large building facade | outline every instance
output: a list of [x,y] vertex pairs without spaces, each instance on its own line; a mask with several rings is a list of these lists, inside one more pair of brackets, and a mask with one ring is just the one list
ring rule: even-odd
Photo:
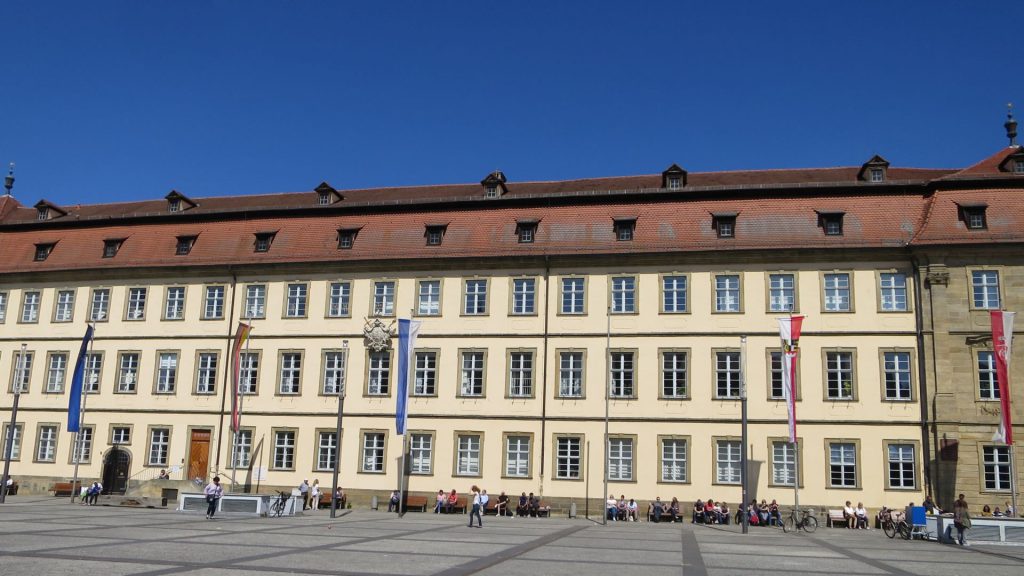
[[[942,499],[956,489],[993,502],[1009,498],[1009,448],[991,443],[1000,392],[988,367],[987,310],[1020,306],[1024,212],[1024,154],[1013,146],[966,170],[895,168],[879,156],[853,168],[689,173],[675,165],[655,175],[556,182],[510,182],[498,171],[479,184],[339,191],[323,183],[311,192],[194,199],[173,191],[162,200],[70,207],[0,198],[0,373],[9,379],[0,397],[6,431],[16,388],[21,390],[11,473],[37,489],[72,475],[76,457],[83,478],[104,478],[112,489],[169,468],[188,480],[218,473],[240,490],[295,486],[306,477],[327,484],[340,447],[341,483],[351,494],[369,496],[398,487],[404,445],[408,490],[424,494],[478,484],[492,492],[534,492],[557,504],[602,498],[606,470],[611,492],[637,498],[740,500],[740,455],[746,449],[756,496],[790,503],[798,480],[801,502],[833,506],[849,499],[874,507],[918,501],[932,488]],[[403,316],[422,320],[410,386],[408,435],[395,435],[397,346],[380,349],[371,336]],[[777,317],[805,315],[798,367],[797,450],[788,442]],[[86,407],[79,451],[66,427],[69,379],[87,323],[95,323],[95,340],[86,362]],[[240,355],[241,431],[231,433],[232,343],[239,322],[252,324],[251,337]],[[748,395],[749,437],[744,447],[740,427],[742,374]],[[343,435],[335,437],[339,388],[345,390]]]

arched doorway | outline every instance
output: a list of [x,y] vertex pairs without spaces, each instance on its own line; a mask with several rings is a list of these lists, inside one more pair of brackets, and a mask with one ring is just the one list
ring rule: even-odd
[[131,457],[128,452],[115,446],[108,451],[104,458],[102,474],[103,494],[125,494],[127,487]]

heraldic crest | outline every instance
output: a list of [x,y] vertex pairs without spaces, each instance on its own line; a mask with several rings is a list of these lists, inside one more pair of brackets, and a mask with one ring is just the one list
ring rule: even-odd
[[391,344],[391,340],[395,332],[395,323],[393,320],[388,326],[378,318],[371,321],[365,318],[364,333],[364,338],[366,342],[366,347],[373,352],[380,352],[389,348]]

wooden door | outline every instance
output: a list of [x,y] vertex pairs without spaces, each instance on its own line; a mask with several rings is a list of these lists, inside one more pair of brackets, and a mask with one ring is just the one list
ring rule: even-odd
[[192,480],[199,479],[205,483],[208,474],[209,466],[209,453],[211,436],[212,434],[210,430],[192,430],[190,439],[189,454],[188,478]]

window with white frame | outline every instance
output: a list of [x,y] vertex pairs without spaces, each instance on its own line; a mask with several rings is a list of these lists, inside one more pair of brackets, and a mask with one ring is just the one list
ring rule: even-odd
[[662,369],[661,373],[662,385],[662,398],[686,398],[688,394],[688,389],[687,385],[688,379],[687,373],[688,361],[688,354],[684,351],[666,351],[662,353]]
[[171,394],[175,393],[176,387],[178,363],[178,354],[175,352],[160,352],[158,358],[158,367],[156,387],[156,393],[161,394]]
[[826,400],[854,400],[854,378],[853,353],[842,351],[830,351],[825,353],[826,361]]
[[82,426],[79,431],[72,450],[72,458],[71,463],[89,463],[91,460],[93,443],[94,431],[93,427],[89,426]]
[[6,316],[7,308],[9,297],[8,293],[0,291],[0,323],[4,323],[6,320]]
[[278,430],[274,432],[273,468],[279,470],[287,470],[294,469],[295,464],[296,432],[292,430]]
[[687,292],[688,280],[686,276],[680,275],[672,275],[662,277],[662,311],[666,313],[683,313],[687,311],[687,304],[688,296]]
[[533,278],[514,278],[512,284],[513,288],[512,301],[512,315],[531,315],[536,313],[535,301],[536,297],[536,280]]
[[57,442],[57,425],[40,425],[38,429],[38,438],[36,450],[36,462],[55,462]]
[[484,392],[484,353],[481,351],[463,351],[461,354],[461,361],[460,396],[482,396]]
[[12,358],[13,368],[11,381],[10,392],[14,393],[16,391],[26,394],[29,390],[29,384],[31,380],[31,373],[33,365],[34,355],[33,351],[27,351],[23,353],[19,351],[13,354]]
[[[13,461],[19,460],[23,434],[23,424],[17,424],[13,426],[13,437],[11,436],[12,432],[11,424],[7,423],[4,427],[3,436],[0,442],[3,447],[3,454],[10,454],[10,459]],[[8,448],[8,442],[10,439],[10,448]]]
[[375,352],[371,351],[369,354],[369,366],[368,371],[367,394],[371,396],[385,396],[389,395],[390,372],[390,355],[388,351]]
[[166,292],[164,318],[170,320],[179,320],[184,318],[185,302],[185,287],[167,287]]
[[419,351],[415,353],[415,374],[413,392],[413,396],[432,396],[436,395],[437,362],[437,353],[434,351]]
[[487,280],[481,279],[465,280],[464,287],[465,291],[464,296],[464,314],[469,315],[483,315],[487,313]]
[[665,438],[661,440],[661,481],[683,483],[687,482],[687,456],[688,448],[686,439],[672,438]]
[[611,281],[611,312],[619,314],[636,313],[636,278],[631,276],[624,277],[613,277]]
[[456,472],[456,476],[480,476],[481,436],[475,434],[460,434],[457,438],[457,449]]
[[608,464],[609,476],[609,481],[631,481],[633,478],[633,455],[634,450],[632,438],[609,438],[609,460]]
[[850,286],[850,275],[847,273],[832,273],[824,275],[823,279],[824,301],[824,310],[828,312],[847,312],[851,310]]
[[89,316],[90,321],[99,322],[106,321],[109,316],[110,294],[110,289],[94,289],[92,293]]
[[510,435],[505,438],[506,444],[506,455],[505,476],[515,478],[529,478],[530,440],[529,436],[519,435]]
[[374,283],[373,306],[372,314],[375,316],[394,316],[395,292],[396,285],[394,281],[378,281]]
[[774,312],[791,312],[795,310],[795,278],[794,274],[779,273],[769,275],[769,311]]
[[887,446],[888,478],[889,488],[900,489],[916,489],[916,471],[915,452],[913,444],[892,443]]
[[21,323],[36,323],[39,319],[41,297],[41,293],[37,291],[30,291],[23,294],[22,302]]
[[717,275],[715,278],[715,296],[716,300],[715,309],[716,312],[726,312],[731,313],[740,311],[740,279],[738,275]]
[[100,380],[103,361],[103,357],[102,353],[93,352],[86,355],[83,382],[83,388],[86,393],[100,393]]
[[574,436],[563,436],[555,438],[556,452],[555,479],[577,480],[581,478],[581,468],[582,438]]
[[125,426],[114,426],[111,431],[111,443],[114,445],[131,445],[131,427]]
[[716,483],[725,484],[740,484],[740,477],[741,442],[732,440],[718,440],[716,443]]
[[997,491],[1006,491],[1010,490],[1011,471],[1010,466],[1010,447],[1006,446],[983,446],[984,485],[986,490]]
[[324,353],[324,368],[322,389],[323,395],[338,395],[342,392],[345,385],[345,359],[347,352],[339,351],[329,351]]
[[385,438],[383,433],[371,432],[363,433],[363,439],[361,465],[361,471],[365,473],[384,473],[385,444]]
[[629,351],[614,351],[610,353],[611,369],[610,397],[614,398],[631,398],[635,396],[635,392],[634,353]]
[[75,294],[75,290],[61,290],[57,292],[54,315],[54,322],[68,322],[72,321],[74,308]]
[[787,441],[772,441],[772,484],[784,486],[793,486],[796,475],[796,461],[794,445]]
[[440,280],[421,280],[418,284],[418,297],[417,314],[427,316],[433,316],[441,314],[440,313],[441,284]]
[[912,400],[911,375],[911,360],[909,352],[883,352],[883,368],[885,383],[885,400]]
[[45,391],[49,393],[63,393],[67,371],[68,353],[50,353],[47,369],[46,386]]
[[978,271],[972,271],[972,295],[973,307],[979,309],[987,309],[996,310],[1000,309],[999,272],[994,270],[982,270]]
[[215,319],[222,318],[224,314],[225,290],[225,286],[207,286],[205,292],[203,319]]
[[510,397],[531,397],[533,393],[533,389],[532,385],[533,381],[532,375],[533,369],[533,353],[528,351],[516,351],[510,353],[509,360],[509,389],[508,393]]
[[283,395],[295,395],[300,393],[300,385],[302,361],[302,354],[295,352],[281,353],[281,364],[279,382],[279,393]]
[[216,383],[218,363],[218,352],[204,352],[198,354],[197,361],[196,393],[201,395],[214,394],[216,390]]
[[983,400],[1000,400],[1000,392],[998,384],[996,362],[994,353],[991,351],[977,351],[977,364],[979,388],[979,398]]
[[852,443],[829,443],[829,449],[830,481],[829,485],[832,487],[851,488],[856,486],[857,477],[856,472],[856,446]]
[[428,475],[432,474],[432,462],[433,436],[430,434],[414,433],[410,435],[410,474],[419,475]]
[[330,285],[328,299],[328,317],[345,317],[350,316],[351,282],[332,282]]
[[785,399],[784,386],[784,375],[783,352],[781,351],[773,351],[769,352],[769,399]]
[[258,377],[260,366],[260,360],[259,353],[255,352],[241,352],[239,356],[239,393],[243,395],[253,395],[257,394]]
[[908,311],[907,286],[907,278],[905,274],[899,273],[881,273],[879,276],[881,308],[884,311]]
[[246,468],[250,465],[253,446],[253,429],[241,429],[235,434],[234,454],[235,468]]
[[716,399],[738,399],[740,395],[741,382],[740,381],[740,353],[737,351],[716,351],[715,356]]
[[337,452],[337,437],[336,432],[332,431],[318,431],[317,447],[316,470],[323,471],[329,471],[334,469],[334,465]]
[[287,285],[285,315],[286,318],[302,318],[306,316],[307,310],[308,285],[303,283],[296,283]]
[[150,429],[150,434],[148,456],[148,466],[167,466],[169,459],[169,448],[170,428],[159,427]]
[[559,354],[560,359],[559,372],[559,396],[569,398],[583,396],[583,352],[566,352],[564,351]]
[[247,285],[246,292],[245,307],[243,311],[243,319],[264,318],[266,313],[266,302],[267,288],[264,284]]
[[145,309],[148,290],[144,287],[129,288],[126,312],[126,320],[145,320]]
[[117,389],[117,393],[136,393],[137,381],[139,370],[139,353],[121,353],[119,359],[119,363]]
[[563,278],[561,281],[561,313],[566,315],[573,314],[583,314],[585,309],[585,278]]

